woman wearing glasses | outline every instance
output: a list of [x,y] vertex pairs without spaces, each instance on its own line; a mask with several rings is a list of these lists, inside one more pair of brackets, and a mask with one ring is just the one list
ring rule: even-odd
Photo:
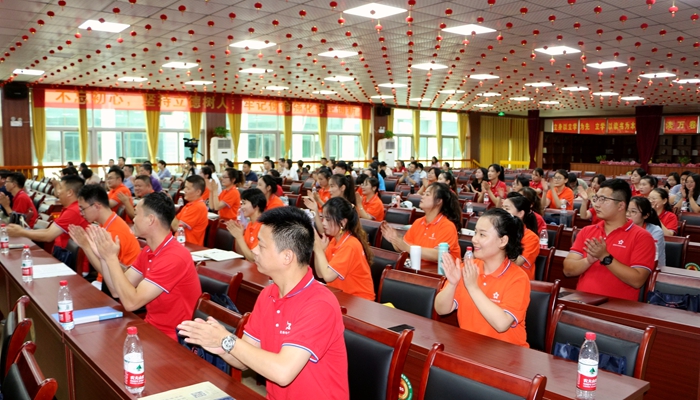
[[626,216],[636,225],[645,229],[651,234],[655,241],[656,247],[656,258],[658,266],[666,266],[665,246],[664,233],[661,227],[661,223],[655,211],[652,207],[650,201],[646,198],[637,196],[632,198],[628,206]]
[[542,182],[543,193],[546,193],[545,200],[545,208],[551,208],[560,209],[563,201],[565,201],[567,211],[568,210],[573,210],[573,205],[574,195],[572,190],[566,185],[568,180],[568,172],[563,169],[559,169],[554,175],[551,182]]

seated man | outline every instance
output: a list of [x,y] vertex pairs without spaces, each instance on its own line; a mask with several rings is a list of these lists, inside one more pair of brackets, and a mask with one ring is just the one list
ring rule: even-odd
[[219,355],[228,363],[237,368],[250,368],[267,378],[267,394],[270,399],[349,399],[347,356],[344,339],[344,327],[338,301],[324,285],[315,280],[309,265],[314,243],[314,231],[310,220],[302,210],[292,207],[281,207],[266,212],[258,219],[262,224],[258,237],[260,245],[255,249],[255,260],[260,272],[271,277],[274,283],[267,286],[258,297],[245,329],[243,338],[239,340],[211,317],[207,320],[186,318],[178,327],[180,335],[185,336],[187,343],[201,345],[205,350]]
[[654,239],[646,229],[636,225],[626,217],[626,210],[631,197],[631,190],[629,184],[620,179],[605,180],[592,200],[597,216],[601,221],[596,224],[585,227],[579,232],[569,253],[564,261],[563,272],[568,277],[579,276],[576,290],[612,297],[638,301],[639,290],[645,283],[654,266],[656,249]]
[[163,160],[159,160],[158,163],[158,167],[159,173],[158,171],[158,176],[160,179],[171,178],[172,175],[170,171],[168,170],[166,162]]
[[10,193],[11,197],[0,192],[0,204],[9,213],[13,212],[25,215],[25,221],[30,228],[33,228],[38,216],[37,210],[33,202],[24,189],[24,185],[26,181],[25,176],[21,173],[13,173],[8,176],[5,182],[5,189]]
[[125,207],[125,213],[129,220],[133,220],[135,213],[135,208],[133,203],[135,203],[147,195],[154,192],[154,191],[151,185],[151,180],[149,176],[143,175],[139,175],[134,178],[134,192],[135,198],[132,203],[130,196],[128,196],[124,193],[120,193],[117,195],[119,200]]
[[[151,185],[154,191],[158,192],[162,191],[162,186],[159,179],[157,175],[153,174],[153,170],[151,162],[145,162],[139,166],[139,175],[146,175],[150,177],[151,181]],[[135,182],[134,182],[133,181],[135,187]]]
[[[131,202],[131,192],[123,182],[125,173],[117,168],[113,168],[108,172],[106,183],[109,190],[108,195],[109,201],[109,205],[113,212],[118,212],[120,207],[125,206],[125,204]],[[122,202],[117,195],[121,193],[130,200]]]
[[181,223],[185,231],[187,242],[199,245],[203,245],[206,231],[208,226],[208,209],[202,198],[205,186],[205,180],[200,176],[194,175],[187,178],[185,182],[184,193],[184,199],[188,202],[178,213],[176,218],[172,220],[171,228],[175,233]]
[[[57,181],[55,194],[58,198],[60,203],[63,207],[59,217],[46,229],[27,230],[20,226],[15,224],[8,225],[7,229],[9,237],[26,237],[34,241],[43,242],[54,242],[53,251],[53,256],[62,262],[67,264],[70,262],[71,254],[66,248],[70,238],[69,233],[69,225],[76,225],[84,228],[89,224],[81,214],[77,200],[78,193],[82,188],[85,182],[77,175],[64,175],[58,183]],[[89,267],[86,258],[83,266],[77,266],[77,272],[82,273],[86,275]]]
[[[11,205],[13,197],[11,193],[6,189],[5,184],[7,177],[9,177],[13,172],[5,169],[1,169],[0,172],[0,192],[9,198]],[[0,209],[4,212],[9,215],[10,211],[2,206],[3,205],[0,205]]]
[[201,295],[201,286],[191,255],[187,249],[180,245],[170,232],[170,225],[175,213],[172,201],[167,194],[159,192],[148,195],[138,206],[134,222],[134,233],[146,240],[147,246],[143,248],[133,264],[126,271],[122,270],[119,260],[119,255],[122,239],[118,236],[115,241],[103,227],[91,226],[87,229],[88,242],[91,248],[95,249],[103,276],[114,296],[119,298],[124,308],[129,312],[145,306],[147,311],[146,321],[160,330],[173,340],[177,340],[176,327],[180,321],[191,318],[198,299]]
[[122,170],[124,174],[123,181],[124,185],[128,188],[131,193],[133,193],[134,189],[133,182],[134,176],[133,178],[134,166],[130,164],[128,165],[124,165],[122,169]]

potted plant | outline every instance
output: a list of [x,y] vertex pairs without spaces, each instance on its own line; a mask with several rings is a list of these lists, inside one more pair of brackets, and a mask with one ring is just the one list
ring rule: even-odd
[[214,136],[221,137],[227,137],[229,133],[229,130],[225,128],[227,127],[221,126],[214,128]]
[[600,163],[602,161],[606,161],[607,157],[606,155],[598,155],[600,156],[596,156],[596,161]]
[[384,133],[384,138],[387,139],[392,139],[394,137],[394,133],[390,130],[386,130]]
[[684,166],[690,162],[691,158],[686,156],[682,156],[678,158],[678,161],[682,164],[680,165]]

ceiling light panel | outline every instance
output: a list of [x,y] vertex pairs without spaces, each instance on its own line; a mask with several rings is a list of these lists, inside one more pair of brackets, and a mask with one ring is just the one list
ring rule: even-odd
[[472,24],[463,25],[452,27],[448,27],[442,30],[442,31],[456,34],[465,36],[475,34],[481,34],[494,32],[497,30],[481,25]]
[[535,51],[546,54],[554,56],[555,55],[560,55],[569,54],[580,53],[580,50],[566,46],[552,46],[545,48],[536,48]]
[[385,18],[402,13],[406,12],[407,10],[402,8],[394,7],[376,3],[370,3],[362,6],[357,7],[349,9],[344,11],[344,14],[354,15],[374,19],[380,19]]

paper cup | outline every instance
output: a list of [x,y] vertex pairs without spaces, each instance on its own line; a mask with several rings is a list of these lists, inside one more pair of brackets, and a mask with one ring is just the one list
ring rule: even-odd
[[412,269],[419,270],[420,270],[421,260],[421,246],[411,246],[410,249],[410,255],[411,265]]

